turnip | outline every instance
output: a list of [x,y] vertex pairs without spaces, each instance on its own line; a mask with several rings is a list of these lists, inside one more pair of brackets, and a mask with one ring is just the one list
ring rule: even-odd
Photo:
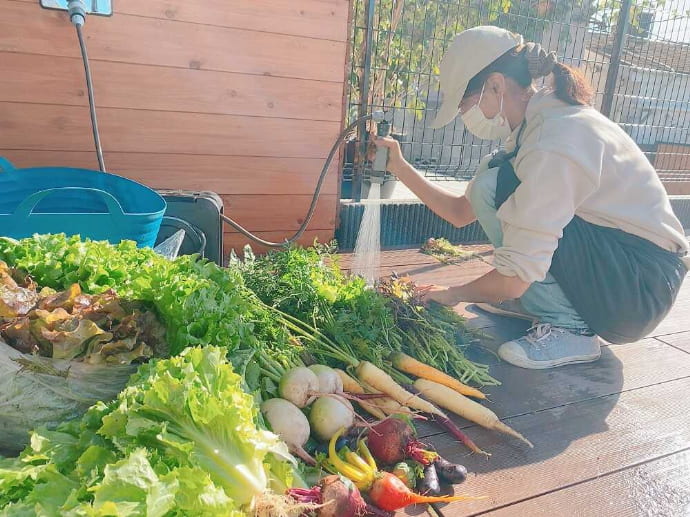
[[348,429],[354,425],[354,410],[351,404],[347,399],[334,395],[319,397],[313,404],[310,411],[309,420],[313,433],[318,439],[326,441],[330,439],[336,432],[342,428]]
[[309,464],[314,465],[315,461],[303,448],[310,435],[310,426],[308,420],[298,407],[285,399],[275,398],[263,402],[260,409],[274,433],[275,433],[287,444],[290,451],[297,456]]
[[291,402],[299,408],[305,408],[319,391],[319,379],[316,374],[306,367],[297,367],[288,371],[281,379],[279,385],[279,393],[281,397]]
[[337,372],[333,369],[325,365],[317,364],[309,366],[309,369],[318,377],[319,383],[319,390],[320,394],[343,393],[343,383]]

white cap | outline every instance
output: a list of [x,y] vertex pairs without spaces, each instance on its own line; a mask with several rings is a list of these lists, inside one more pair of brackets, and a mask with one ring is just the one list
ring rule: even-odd
[[440,128],[451,122],[458,114],[460,102],[471,79],[503,54],[516,47],[523,44],[522,36],[494,26],[479,26],[474,28],[463,31],[455,37],[444,55],[440,65],[440,84],[443,95],[443,102],[430,128]]

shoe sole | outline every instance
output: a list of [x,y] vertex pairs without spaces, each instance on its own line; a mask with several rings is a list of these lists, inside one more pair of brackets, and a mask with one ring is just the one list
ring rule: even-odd
[[518,319],[520,319],[531,322],[534,322],[538,319],[533,316],[527,314],[504,310],[487,303],[475,303],[474,305],[483,311],[489,313],[496,315]]
[[576,356],[565,360],[539,361],[521,360],[523,359],[511,360],[504,358],[499,351],[499,355],[503,361],[518,367],[526,369],[547,369],[574,364],[579,364],[593,362],[597,361],[601,356],[601,350],[597,355],[590,355]]

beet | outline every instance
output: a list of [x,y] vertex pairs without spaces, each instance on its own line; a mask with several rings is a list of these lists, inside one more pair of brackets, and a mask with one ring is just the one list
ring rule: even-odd
[[360,517],[367,513],[367,505],[356,486],[348,480],[336,475],[331,475],[322,479],[317,486],[310,489],[290,489],[287,493],[298,502],[322,504],[315,513],[319,517]]
[[427,450],[425,445],[416,440],[414,430],[411,425],[399,418],[391,417],[380,422],[371,428],[367,440],[368,447],[375,459],[385,465],[391,465],[407,459],[412,459],[424,465],[428,465],[435,459],[436,454]]

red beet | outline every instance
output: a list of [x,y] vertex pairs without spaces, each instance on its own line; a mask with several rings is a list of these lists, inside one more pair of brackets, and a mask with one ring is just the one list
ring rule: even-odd
[[299,502],[321,504],[316,513],[317,517],[360,517],[367,514],[367,505],[356,486],[348,480],[340,476],[332,475],[322,479],[318,485],[310,489],[292,489],[288,491],[289,495]]
[[410,424],[400,418],[390,417],[380,422],[371,428],[367,440],[368,447],[375,459],[383,464],[391,465],[407,459],[412,459],[428,466],[437,457],[436,453],[426,450],[425,445],[416,440],[414,430]]

